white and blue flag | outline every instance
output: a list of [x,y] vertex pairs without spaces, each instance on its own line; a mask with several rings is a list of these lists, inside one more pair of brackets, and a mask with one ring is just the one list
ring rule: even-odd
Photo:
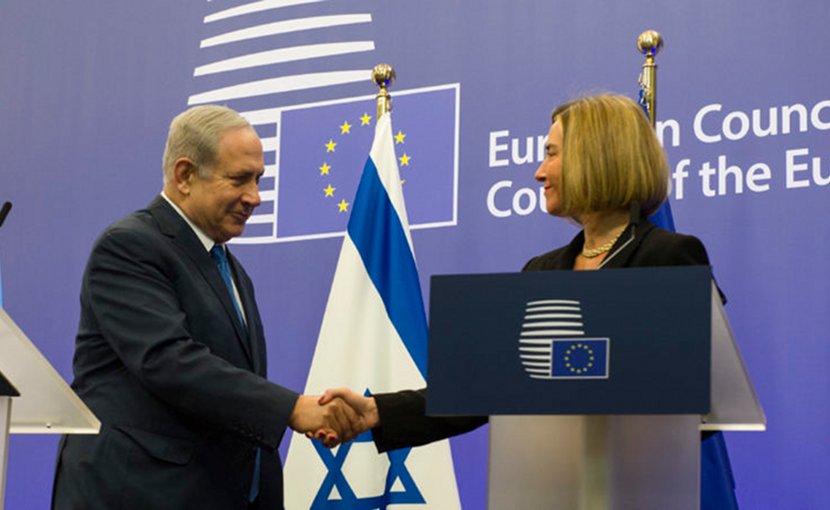
[[[378,119],[373,144],[356,193],[305,390],[305,394],[319,394],[332,387],[346,386],[365,394],[424,387],[425,383],[427,348],[427,325],[393,140],[390,113]],[[296,433],[292,437],[285,466],[286,506],[288,510],[325,509],[459,509],[460,505],[449,442],[443,441],[414,449],[405,448],[379,455],[368,431],[353,442],[331,450]]]

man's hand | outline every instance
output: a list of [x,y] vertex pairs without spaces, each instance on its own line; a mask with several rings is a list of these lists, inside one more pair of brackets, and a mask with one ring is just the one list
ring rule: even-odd
[[319,439],[329,448],[352,440],[360,434],[379,425],[379,415],[374,397],[365,397],[347,388],[328,389],[318,400],[319,405],[324,406],[340,401],[345,402],[356,414],[356,421],[352,422],[352,431],[353,435],[349,436],[337,433],[330,429],[323,428],[307,433],[307,437]]
[[[349,441],[362,432],[361,425],[361,419],[355,411],[340,398],[330,398],[322,405],[317,402],[326,396],[320,398],[313,396],[301,395],[298,400],[289,419],[289,424],[291,428],[298,432],[309,434],[315,433],[315,437],[322,440],[326,446],[330,448],[342,442]],[[322,430],[324,434],[319,435]]]
[[370,397],[363,396],[348,388],[336,388],[329,389],[319,398],[318,404],[325,405],[335,400],[340,399],[350,406],[357,414],[359,427],[361,429],[360,433],[380,425],[380,420],[376,403],[374,397]]

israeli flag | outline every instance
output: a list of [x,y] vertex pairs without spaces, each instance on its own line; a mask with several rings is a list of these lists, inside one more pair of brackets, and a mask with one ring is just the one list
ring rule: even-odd
[[[427,326],[394,147],[390,114],[384,114],[377,122],[373,144],[356,193],[305,390],[305,394],[319,394],[331,387],[347,386],[361,393],[375,393],[424,387],[426,371]],[[379,455],[368,431],[353,442],[331,450],[296,433],[292,436],[285,467],[286,509],[291,510],[322,509],[460,509],[460,505],[449,442],[443,441],[414,449],[403,449]]]

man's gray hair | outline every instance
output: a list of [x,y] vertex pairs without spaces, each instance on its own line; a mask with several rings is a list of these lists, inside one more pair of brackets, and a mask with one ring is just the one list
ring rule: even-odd
[[222,135],[227,131],[239,128],[251,127],[250,123],[237,112],[224,106],[214,105],[204,105],[190,108],[177,116],[171,121],[163,157],[163,171],[165,184],[172,180],[175,161],[183,156],[191,159],[196,167],[198,175],[202,177],[209,176],[216,161],[218,143]]

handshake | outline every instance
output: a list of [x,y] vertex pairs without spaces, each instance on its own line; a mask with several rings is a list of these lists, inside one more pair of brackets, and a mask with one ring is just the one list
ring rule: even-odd
[[297,432],[305,433],[307,437],[319,440],[327,447],[331,448],[354,439],[362,433],[375,427],[379,424],[379,416],[374,397],[365,397],[347,388],[328,389],[321,397],[304,395],[300,396],[289,419],[289,426]]

